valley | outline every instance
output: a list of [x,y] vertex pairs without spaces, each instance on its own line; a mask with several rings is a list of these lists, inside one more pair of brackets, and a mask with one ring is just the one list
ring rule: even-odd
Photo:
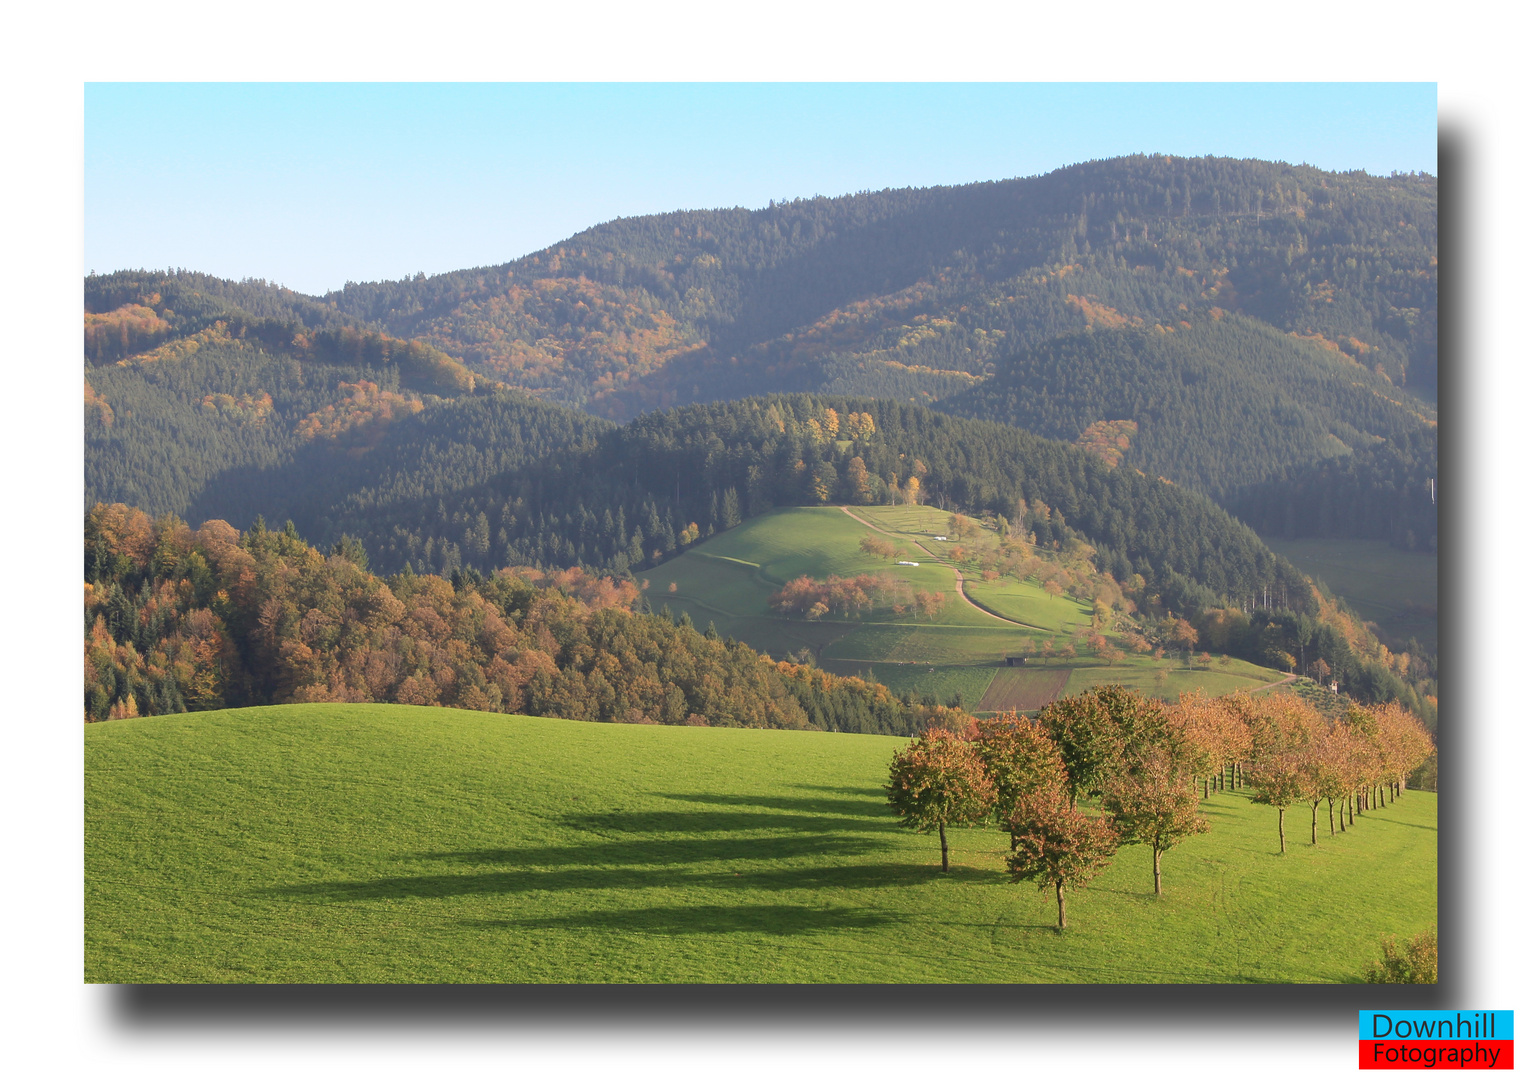
[[[319,296],[186,270],[92,272],[84,281],[83,667],[86,981],[133,983],[1339,983],[1363,981],[1386,936],[1423,934],[1438,921],[1438,359],[1437,178],[1154,154],[1080,163],[1035,177],[616,218],[507,263],[346,286]],[[1153,856],[1165,854],[1167,889],[1153,891]]]

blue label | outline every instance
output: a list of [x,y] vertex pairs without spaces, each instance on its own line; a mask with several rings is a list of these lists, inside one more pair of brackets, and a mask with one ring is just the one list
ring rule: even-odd
[[1360,1010],[1360,1039],[1406,1041],[1431,1040],[1513,1040],[1513,1010]]

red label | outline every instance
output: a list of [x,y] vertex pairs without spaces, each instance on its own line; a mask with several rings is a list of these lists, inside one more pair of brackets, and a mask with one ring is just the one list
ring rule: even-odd
[[1383,1040],[1360,1040],[1359,1067],[1363,1069],[1513,1069],[1513,1040],[1407,1041]]

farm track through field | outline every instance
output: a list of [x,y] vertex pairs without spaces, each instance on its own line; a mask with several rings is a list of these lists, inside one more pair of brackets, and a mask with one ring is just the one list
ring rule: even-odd
[[[909,538],[911,542],[921,550],[933,561],[950,569],[954,574],[957,593],[969,606],[999,621],[1026,629],[1044,632],[1044,628],[1009,618],[999,614],[976,601],[965,592],[963,575],[960,569],[933,553],[920,542]],[[855,514],[846,505],[838,508],[854,520],[872,529],[885,535],[896,537],[904,535],[891,532],[878,526]]]

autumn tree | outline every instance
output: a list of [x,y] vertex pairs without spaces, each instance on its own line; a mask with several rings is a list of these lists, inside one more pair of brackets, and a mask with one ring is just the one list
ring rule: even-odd
[[1280,854],[1286,853],[1284,815],[1288,807],[1304,799],[1308,785],[1308,777],[1302,761],[1303,754],[1299,751],[1288,751],[1263,757],[1254,764],[1248,775],[1248,781],[1253,789],[1252,801],[1277,808]]
[[1010,819],[1011,849],[1007,864],[1014,881],[1035,881],[1040,889],[1054,887],[1058,908],[1058,931],[1066,928],[1065,890],[1067,886],[1083,887],[1104,868],[1117,848],[1117,836],[1107,820],[1086,815],[1076,810],[1060,788],[1044,788],[1020,799]]
[[1167,630],[1167,636],[1169,643],[1177,649],[1183,649],[1187,658],[1198,641],[1198,632],[1186,619],[1178,618],[1173,620]]
[[1054,743],[1041,726],[1013,712],[976,721],[975,745],[993,785],[995,794],[994,811],[1000,821],[1007,822],[1021,799],[1042,789],[1063,787],[1066,779],[1065,766]]
[[1225,711],[1216,700],[1197,693],[1188,693],[1180,696],[1179,702],[1168,709],[1168,722],[1176,729],[1181,750],[1182,764],[1190,775],[1204,778],[1204,799],[1209,797],[1209,776],[1223,760],[1222,728]]
[[949,871],[946,826],[975,824],[985,818],[992,806],[995,790],[974,744],[943,728],[930,728],[893,757],[890,767],[890,778],[886,790],[889,804],[901,818],[900,825],[921,832],[937,829],[940,838],[942,871]]
[[850,502],[859,505],[868,505],[874,500],[874,490],[864,460],[858,456],[851,458],[847,466],[845,482]]
[[1435,751],[1433,740],[1417,718],[1401,706],[1392,701],[1371,707],[1377,726],[1379,743],[1383,749],[1384,767],[1383,779],[1389,784],[1392,797],[1398,797],[1404,789],[1407,776],[1426,761]]
[[1330,835],[1335,837],[1339,814],[1334,815],[1334,808],[1342,803],[1357,786],[1359,779],[1356,738],[1346,725],[1339,723],[1333,725],[1322,737],[1317,747],[1317,759],[1312,766],[1315,794],[1327,802]]
[[1116,685],[1109,685],[1053,701],[1040,712],[1038,720],[1057,747],[1066,768],[1068,792],[1074,805],[1078,796],[1101,794],[1115,774],[1132,760],[1155,748],[1174,749],[1175,733],[1169,728],[1167,711],[1161,703]]
[[1192,778],[1177,768],[1164,749],[1147,753],[1130,769],[1114,777],[1104,793],[1103,806],[1122,844],[1143,844],[1152,847],[1155,895],[1161,896],[1161,854],[1189,836],[1208,830],[1209,824],[1198,815],[1198,800],[1192,788]]

